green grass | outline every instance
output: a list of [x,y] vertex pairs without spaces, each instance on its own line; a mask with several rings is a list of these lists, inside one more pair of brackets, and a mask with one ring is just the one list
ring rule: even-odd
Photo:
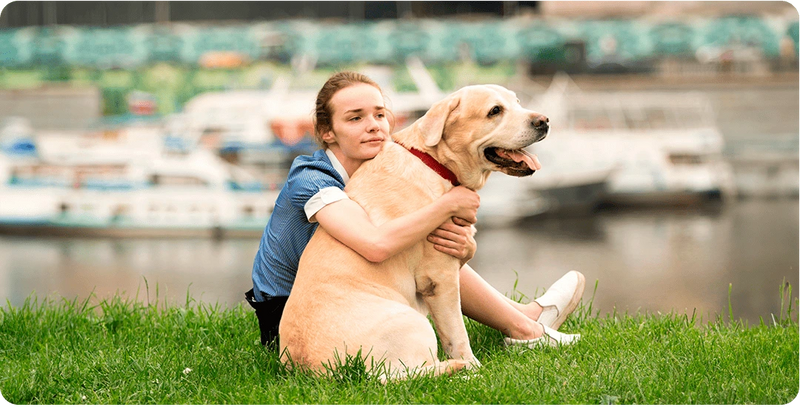
[[243,304],[231,309],[188,301],[183,306],[115,298],[100,300],[41,300],[32,297],[19,307],[6,306],[0,310],[0,391],[7,401],[17,404],[672,404],[786,404],[798,395],[798,326],[789,307],[771,321],[750,325],[718,317],[706,323],[690,315],[650,313],[630,315],[593,311],[591,302],[582,304],[560,330],[584,335],[580,342],[567,348],[518,351],[504,348],[501,333],[468,320],[468,329],[473,347],[483,366],[476,375],[462,374],[450,377],[418,377],[382,386],[376,377],[366,374],[363,361],[348,359],[337,374],[323,377],[285,369],[276,354],[259,345],[257,322],[251,309]]

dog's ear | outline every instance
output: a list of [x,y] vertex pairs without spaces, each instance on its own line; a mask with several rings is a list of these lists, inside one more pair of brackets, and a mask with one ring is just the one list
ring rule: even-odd
[[428,112],[420,119],[419,126],[419,130],[426,146],[431,147],[435,145],[441,140],[445,127],[447,121],[459,105],[460,101],[460,95],[456,94],[434,104]]

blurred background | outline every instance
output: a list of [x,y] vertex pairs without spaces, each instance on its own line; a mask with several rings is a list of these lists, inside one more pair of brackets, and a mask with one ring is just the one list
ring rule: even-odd
[[402,128],[423,114],[432,103],[466,84],[497,83],[516,91],[523,105],[551,117],[551,135],[529,149],[540,157],[544,169],[523,180],[494,173],[483,191],[477,238],[479,251],[470,264],[502,293],[533,298],[569,269],[581,270],[588,278],[584,299],[602,312],[693,312],[707,320],[728,312],[729,299],[734,317],[757,323],[779,313],[781,287],[798,288],[798,10],[786,2],[525,2],[44,2],[7,3],[0,14],[0,298],[18,306],[29,296],[107,297],[116,293],[145,299],[146,282],[151,296],[182,304],[188,293],[198,301],[234,306],[243,300],[261,234],[293,158],[313,151],[311,116],[315,93],[332,72],[345,69],[363,71],[381,84]]

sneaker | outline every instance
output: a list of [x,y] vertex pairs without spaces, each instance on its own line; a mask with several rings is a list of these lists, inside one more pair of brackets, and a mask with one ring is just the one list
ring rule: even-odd
[[582,335],[578,334],[566,334],[562,333],[543,325],[544,331],[543,335],[539,338],[523,340],[510,338],[508,337],[504,338],[504,342],[506,346],[523,346],[533,349],[546,346],[555,347],[572,344],[578,341]]
[[585,285],[585,277],[579,272],[574,270],[567,273],[549,287],[545,293],[534,301],[540,305],[543,310],[538,319],[538,322],[547,327],[557,330],[562,324],[570,313],[574,311],[582,297]]

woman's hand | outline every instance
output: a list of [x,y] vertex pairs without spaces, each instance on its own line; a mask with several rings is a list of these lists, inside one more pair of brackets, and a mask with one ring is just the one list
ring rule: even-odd
[[457,258],[461,261],[461,266],[467,263],[474,256],[476,249],[476,243],[473,237],[474,230],[471,224],[460,226],[454,223],[458,218],[455,218],[443,224],[428,236],[427,240],[434,244],[434,248],[439,251]]
[[448,200],[452,207],[452,216],[461,220],[453,219],[457,224],[462,226],[471,225],[477,222],[477,211],[480,205],[480,196],[474,191],[462,186],[458,186],[453,188],[442,196],[442,198]]

